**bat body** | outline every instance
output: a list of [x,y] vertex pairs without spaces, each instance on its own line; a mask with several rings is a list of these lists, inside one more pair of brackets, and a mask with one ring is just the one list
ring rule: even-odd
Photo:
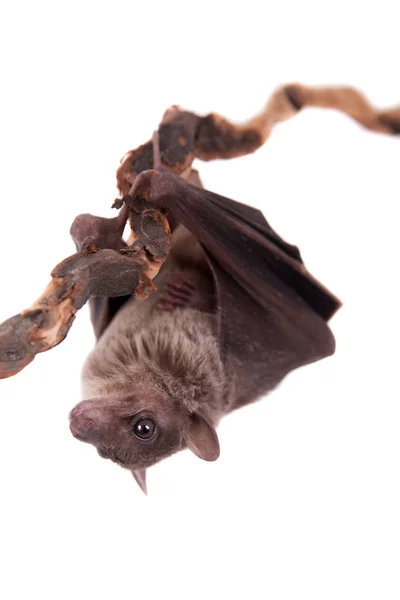
[[[78,310],[89,300],[97,343],[82,369],[83,399],[70,413],[70,427],[74,437],[94,445],[101,455],[130,470],[142,489],[146,489],[146,468],[185,447],[204,460],[215,460],[220,453],[216,428],[222,416],[268,393],[294,369],[332,355],[336,344],[327,323],[341,304],[304,266],[299,250],[280,238],[258,210],[203,189],[197,172],[192,169],[193,160],[227,159],[254,152],[268,139],[275,124],[291,118],[306,106],[338,109],[371,131],[392,135],[400,134],[400,107],[378,111],[354,88],[315,88],[298,84],[284,85],[273,94],[261,114],[238,126],[213,113],[202,117],[174,106],[167,110],[153,139],[124,155],[117,173],[117,184],[121,197],[113,205],[123,210],[113,220],[83,214],[76,218],[70,231],[79,251],[53,268],[51,281],[40,298],[28,309],[0,324],[0,378],[13,376],[28,365],[38,353],[51,349],[65,338]],[[121,237],[128,218],[132,234],[126,243]]]
[[[118,312],[104,332],[84,365],[82,375],[84,401],[71,413],[71,429],[78,438],[93,443],[101,455],[131,469],[135,473],[188,445],[202,458],[210,460],[217,458],[219,451],[218,442],[214,429],[222,415],[234,406],[234,380],[229,361],[223,361],[218,343],[213,282],[204,254],[193,235],[179,225],[173,234],[170,254],[155,282],[158,289],[145,300],[130,298]],[[150,419],[155,426],[153,436],[143,440],[132,431],[138,421]]]
[[334,351],[334,340],[324,318],[301,297],[300,292],[330,314],[340,305],[304,268],[297,250],[280,239],[258,211],[195,186],[170,173],[143,172],[152,203],[166,207],[175,223],[169,255],[154,282],[158,289],[143,301],[130,297],[105,323],[100,312],[92,302],[92,320],[104,323],[97,344],[85,363],[82,374],[84,400],[70,413],[71,432],[79,439],[93,444],[101,455],[131,470],[141,487],[145,489],[145,469],[180,449],[189,448],[203,460],[215,460],[220,453],[216,428],[221,418],[229,412],[251,402],[270,391],[294,368],[327,356]]

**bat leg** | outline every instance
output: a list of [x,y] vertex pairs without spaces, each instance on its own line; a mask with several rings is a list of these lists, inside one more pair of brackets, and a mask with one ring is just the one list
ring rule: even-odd
[[129,203],[129,199],[132,199],[130,204],[134,206],[136,197],[143,197],[148,200],[148,194],[147,192],[150,186],[151,178],[158,173],[165,172],[169,172],[169,170],[163,167],[161,159],[159,139],[159,134],[158,130],[154,130],[152,137],[153,168],[143,171],[137,175],[126,197],[121,201],[125,201],[125,207]]
[[162,164],[161,159],[159,139],[159,134],[158,130],[154,130],[152,138],[153,158],[153,169],[159,172],[163,171],[164,170]]

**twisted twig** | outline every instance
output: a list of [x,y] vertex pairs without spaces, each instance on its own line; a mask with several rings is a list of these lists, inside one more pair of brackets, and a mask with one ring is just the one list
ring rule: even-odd
[[[37,302],[30,308],[0,325],[0,378],[13,375],[31,362],[36,354],[54,347],[64,339],[74,319],[76,311],[91,297],[125,296],[134,293],[139,297],[146,297],[154,287],[151,283],[168,254],[170,229],[165,215],[143,198],[134,197],[127,200],[119,216],[114,219],[104,219],[83,214],[75,220],[71,232],[80,252],[66,259],[53,270],[53,279]],[[157,133],[152,137],[156,147],[155,160],[151,140],[125,156],[117,173],[118,188],[123,196],[139,187],[134,185],[137,175],[153,167],[170,170],[200,186],[198,174],[191,167],[194,158],[209,160],[241,156],[255,151],[268,139],[275,124],[287,120],[306,107],[334,108],[341,111],[372,131],[388,134],[400,134],[400,107],[383,111],[374,109],[360,92],[352,88],[317,88],[296,84],[282,86],[273,94],[262,112],[243,125],[236,125],[213,113],[203,118],[174,106],[167,110]],[[121,237],[128,215],[132,229],[132,234],[125,249]],[[124,201],[120,200],[114,205],[120,207]]]
[[[336,109],[346,114],[371,131],[387,134],[400,134],[400,106],[389,110],[377,110],[368,101],[361,92],[351,87],[319,88],[296,84],[282,86],[274,92],[261,113],[243,124],[234,124],[219,115],[212,113],[204,117],[173,107],[166,112],[159,128],[160,155],[163,165],[179,175],[190,173],[190,168],[195,157],[205,161],[217,159],[227,159],[245,155],[255,151],[267,141],[275,125],[293,117],[303,108],[312,107]],[[125,155],[117,172],[117,185],[123,195],[127,193],[138,173],[152,168],[152,145],[150,141],[135,150],[129,152]]]

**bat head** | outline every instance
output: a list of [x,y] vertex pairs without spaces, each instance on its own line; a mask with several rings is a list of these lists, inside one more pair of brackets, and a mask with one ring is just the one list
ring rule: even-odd
[[225,402],[226,377],[219,353],[219,344],[213,333],[214,316],[191,310],[155,313],[149,321],[143,318],[142,328],[132,335],[132,324],[146,308],[144,303],[132,303],[118,313],[87,360],[82,371],[83,397],[88,398],[79,403],[70,413],[70,430],[75,437],[94,446],[101,457],[109,459],[132,472],[140,486],[145,492],[145,469],[184,448],[188,448],[204,461],[215,461],[219,455],[219,441],[213,425],[221,417],[221,402]]
[[137,393],[127,397],[111,397],[85,400],[79,403],[70,413],[70,428],[73,435],[79,440],[92,444],[102,458],[106,458],[131,471],[142,490],[146,493],[146,468],[182,449],[187,447],[203,460],[212,461],[219,457],[219,442],[214,428],[204,416],[197,412],[191,413],[179,403],[172,403],[162,396],[149,398],[148,389],[146,394]]

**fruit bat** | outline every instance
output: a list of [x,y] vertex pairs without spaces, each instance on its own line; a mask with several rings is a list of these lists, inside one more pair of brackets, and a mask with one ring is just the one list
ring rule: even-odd
[[[83,399],[70,413],[70,430],[77,439],[94,445],[101,457],[106,458],[131,471],[142,490],[146,491],[146,468],[186,447],[204,461],[217,460],[220,451],[216,427],[224,415],[254,401],[274,389],[290,371],[332,355],[336,344],[327,323],[341,302],[306,270],[298,248],[287,243],[275,232],[259,210],[204,189],[191,161],[196,157],[205,160],[238,156],[254,151],[266,140],[274,123],[288,118],[305,106],[338,107],[366,127],[380,133],[400,133],[400,110],[376,112],[358,92],[350,88],[316,89],[295,84],[278,89],[263,113],[241,127],[213,114],[203,118],[175,107],[168,110],[152,140],[125,156],[116,175],[121,196],[113,205],[121,211],[113,220],[83,214],[76,218],[70,230],[78,252],[61,263],[52,271],[53,280],[34,306],[0,325],[0,373],[5,376],[13,375],[30,362],[36,353],[51,348],[64,339],[77,311],[88,299],[97,342],[82,368]],[[126,243],[122,237],[127,220],[132,232]]]

